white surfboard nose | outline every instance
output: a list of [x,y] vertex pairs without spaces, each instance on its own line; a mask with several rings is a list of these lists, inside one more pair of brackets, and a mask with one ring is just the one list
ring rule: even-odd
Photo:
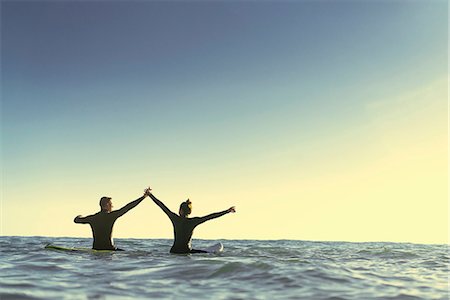
[[208,247],[205,249],[203,249],[209,253],[218,253],[223,252],[224,247],[222,243],[220,242],[218,243],[217,243],[209,247]]

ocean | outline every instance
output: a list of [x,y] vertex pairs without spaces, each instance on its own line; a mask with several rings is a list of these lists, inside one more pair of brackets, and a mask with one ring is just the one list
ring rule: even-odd
[[[91,247],[91,239],[84,238],[16,237],[2,236],[0,240],[0,299],[304,299],[449,299],[449,245],[427,245],[404,243],[373,243],[317,242],[289,240],[218,240],[224,244],[224,251],[219,254],[174,255],[168,253],[171,245],[171,239],[115,239],[115,245],[128,251],[120,252],[68,252],[43,249],[47,243],[68,247]],[[209,246],[217,241],[195,239],[192,244],[198,248]]]

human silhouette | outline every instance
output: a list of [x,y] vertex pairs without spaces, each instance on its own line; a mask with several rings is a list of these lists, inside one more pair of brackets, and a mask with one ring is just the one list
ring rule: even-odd
[[171,253],[183,254],[188,253],[204,253],[207,251],[192,249],[191,240],[195,227],[209,220],[220,217],[230,212],[235,213],[235,206],[229,208],[229,209],[202,217],[196,217],[190,218],[188,217],[192,210],[192,202],[188,199],[181,203],[179,210],[179,215],[178,215],[171,211],[159,200],[151,193],[151,189],[149,188],[145,191],[150,197],[166,214],[172,222],[174,231],[174,240],[173,245],[170,250]]
[[148,195],[149,191],[146,189],[143,196],[129,203],[120,209],[112,211],[113,205],[110,197],[102,197],[99,203],[101,211],[95,214],[84,217],[80,215],[74,218],[74,223],[88,224],[91,226],[93,237],[93,244],[92,248],[96,250],[123,250],[114,246],[112,236],[113,228],[115,221],[140,203]]

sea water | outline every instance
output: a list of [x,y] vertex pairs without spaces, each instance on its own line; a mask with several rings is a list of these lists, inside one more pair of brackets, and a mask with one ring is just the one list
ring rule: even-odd
[[[122,252],[67,252],[43,249],[47,243],[69,247],[91,247],[91,239],[76,238],[22,237],[0,237],[0,299],[303,299],[449,299],[448,285],[449,267],[449,245],[426,245],[402,243],[371,243],[317,242],[286,240],[218,240],[224,244],[224,252],[217,254],[174,255],[168,253],[171,245],[171,239],[115,239],[116,245],[127,250]],[[194,247],[203,248],[217,241],[193,240]]]

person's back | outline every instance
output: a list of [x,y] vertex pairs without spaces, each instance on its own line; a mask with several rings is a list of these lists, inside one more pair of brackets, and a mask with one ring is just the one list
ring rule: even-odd
[[93,249],[102,250],[115,250],[114,244],[112,238],[113,225],[117,219],[117,214],[110,213],[104,212],[106,211],[102,211],[92,216],[92,217],[89,223],[92,230],[93,238],[94,239],[93,244]]
[[194,229],[199,223],[194,220],[199,218],[193,219],[179,216],[175,214],[170,218],[172,222],[174,230],[174,241],[170,251],[172,253],[188,253],[192,250],[191,241]]

